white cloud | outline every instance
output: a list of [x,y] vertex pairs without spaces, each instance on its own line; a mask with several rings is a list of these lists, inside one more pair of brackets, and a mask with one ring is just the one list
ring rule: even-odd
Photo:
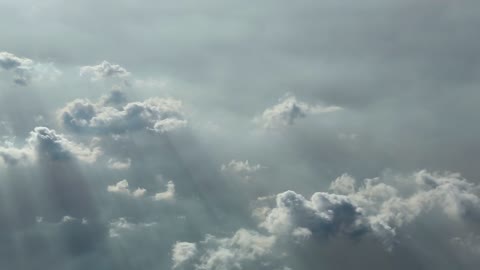
[[76,143],[68,139],[62,134],[57,134],[55,130],[44,127],[36,127],[32,132],[31,130],[30,135],[26,140],[26,145],[20,148],[12,146],[0,146],[0,157],[2,158],[3,162],[9,165],[14,165],[18,163],[35,161],[39,158],[47,158],[51,160],[64,160],[74,158],[89,163],[94,163],[102,153],[99,147],[95,146],[93,142],[92,145],[88,146]]
[[364,184],[355,190],[353,178],[347,175],[342,175],[333,182],[330,189],[335,192],[344,193],[341,195],[332,193],[316,192],[308,199],[292,191],[287,191],[277,195],[274,208],[262,207],[254,213],[261,219],[260,227],[267,229],[273,235],[292,236],[299,227],[307,229],[313,234],[320,235],[342,234],[355,235],[369,232],[374,234],[390,248],[398,229],[413,222],[423,214],[437,209],[444,213],[446,218],[452,222],[463,219],[477,219],[480,215],[480,206],[479,187],[467,181],[456,174],[449,173],[443,174],[420,171],[402,179],[403,184],[409,183],[413,191],[407,192],[383,182],[378,178],[364,180]]
[[330,190],[334,193],[341,194],[350,194],[355,192],[355,179],[349,175],[347,174],[342,174],[341,176],[337,178],[332,182],[330,186]]
[[132,192],[129,188],[129,184],[127,180],[123,179],[115,184],[116,185],[110,185],[107,187],[107,191],[113,193],[118,193],[123,194],[134,197],[141,197],[146,193],[146,189],[142,188],[138,188]]
[[80,69],[80,75],[89,77],[93,80],[98,80],[111,77],[120,78],[128,77],[131,74],[126,69],[116,64],[112,64],[107,61],[104,61],[99,64],[91,66],[82,66]]
[[119,107],[118,104],[105,103],[106,98],[102,98],[98,104],[85,99],[78,99],[69,103],[63,108],[58,111],[59,118],[63,126],[68,129],[75,132],[89,132],[105,134],[120,134],[128,131],[147,130],[151,130],[155,132],[162,133],[186,126],[187,122],[184,118],[183,114],[181,101],[169,98],[151,98],[141,102],[132,102]]
[[243,161],[231,160],[230,162],[226,164],[222,164],[221,169],[221,171],[231,173],[237,175],[246,179],[250,179],[251,175],[256,172],[260,170],[265,169],[265,167],[259,164],[250,164],[248,160]]
[[177,268],[181,266],[193,258],[197,253],[197,248],[195,243],[185,242],[176,242],[173,247],[172,250],[172,254],[173,268]]
[[0,52],[0,68],[4,70],[14,72],[14,83],[20,85],[28,85],[32,79],[41,80],[54,80],[62,73],[51,63],[35,63],[32,59],[15,56],[16,55],[6,52]]
[[154,195],[154,199],[157,200],[173,200],[175,197],[175,186],[173,182],[174,181],[168,181],[166,185],[166,191],[157,193]]
[[326,107],[318,105],[311,105],[307,103],[303,102],[297,100],[295,96],[288,96],[281,100],[280,99],[280,103],[266,109],[261,116],[256,117],[254,120],[265,128],[276,128],[288,126],[293,125],[298,119],[303,118],[311,114],[319,114],[335,112],[343,109],[337,106],[328,106]]
[[142,229],[150,227],[157,225],[158,224],[154,222],[148,223],[132,223],[128,221],[125,217],[121,217],[119,218],[111,221],[109,225],[109,236],[112,238],[116,238],[121,237],[122,233],[128,232],[129,231],[133,231],[138,229]]
[[[243,269],[243,264],[254,263],[259,259],[267,255],[272,254],[272,249],[276,241],[275,236],[266,236],[254,231],[239,229],[232,237],[220,238],[208,234],[205,239],[196,245],[195,253],[190,252],[193,250],[189,245],[188,250],[190,256],[181,256],[181,258],[189,259],[183,261],[182,267],[188,262],[187,269],[208,270],[216,270]],[[173,259],[173,265],[176,266],[176,261]],[[176,244],[173,249],[177,248]],[[193,256],[197,254],[199,256]]]
[[111,159],[108,160],[108,165],[107,163],[108,168],[118,170],[124,170],[130,168],[131,164],[131,160],[132,159],[128,158],[125,160],[119,160],[111,158]]

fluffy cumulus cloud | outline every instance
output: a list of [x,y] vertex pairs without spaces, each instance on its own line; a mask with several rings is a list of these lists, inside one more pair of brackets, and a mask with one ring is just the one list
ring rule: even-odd
[[26,144],[22,147],[19,148],[12,145],[0,146],[0,156],[5,164],[14,165],[18,163],[35,161],[40,159],[57,160],[68,160],[75,159],[89,163],[94,163],[102,153],[101,148],[97,146],[94,139],[89,146],[74,142],[70,140],[63,134],[58,134],[55,130],[44,127],[37,127],[32,131],[31,130],[30,135],[26,140]]
[[166,185],[166,190],[162,192],[157,193],[154,195],[154,199],[158,201],[170,201],[174,199],[175,197],[175,185],[173,181],[168,181]]
[[292,191],[287,191],[276,195],[275,206],[257,213],[263,213],[263,220],[260,225],[272,234],[292,236],[299,233],[298,228],[305,236],[310,234],[320,236],[341,234],[351,236],[358,236],[369,232],[376,236],[390,248],[399,229],[413,222],[422,215],[436,210],[442,212],[449,221],[453,222],[459,220],[477,220],[480,214],[480,206],[479,187],[462,178],[457,174],[443,174],[420,171],[403,179],[402,183],[410,183],[412,191],[406,192],[392,185],[382,182],[380,178],[372,179],[366,179],[363,184],[356,188],[354,179],[348,175],[343,175],[332,182],[330,190],[341,194],[317,192],[308,199],[301,195]]
[[115,134],[124,133],[129,131],[148,130],[160,133],[171,131],[184,126],[187,124],[182,108],[182,102],[178,100],[170,98],[150,98],[140,102],[131,102],[119,107],[117,102],[111,100],[119,101],[124,99],[117,98],[118,94],[111,95],[101,98],[100,102],[95,103],[85,99],[78,99],[69,103],[63,108],[58,111],[59,118],[63,126],[69,130],[75,132],[86,132],[102,134]]
[[6,71],[13,72],[14,76],[14,83],[18,85],[27,85],[31,82],[32,78],[39,79],[54,79],[60,75],[60,71],[59,71],[50,63],[36,63],[31,59],[17,56],[11,53],[3,51],[4,52],[0,52],[0,68]]
[[176,242],[173,247],[172,250],[172,255],[173,269],[177,268],[181,266],[190,260],[195,256],[197,252],[197,248],[195,243],[183,242]]
[[240,229],[231,237],[220,238],[208,234],[205,239],[197,244],[185,242],[178,242],[173,246],[172,253],[176,252],[179,256],[171,257],[174,261],[174,268],[208,270],[248,269],[248,266],[255,266],[256,269],[266,269],[261,265],[256,264],[266,256],[272,254],[276,240],[274,236],[266,236],[254,231]]
[[299,102],[295,96],[289,95],[282,99],[281,99],[279,103],[271,107],[266,109],[261,115],[256,117],[254,120],[265,128],[275,128],[288,126],[292,125],[299,119],[304,118],[308,115],[330,113],[342,110],[342,108],[337,106],[331,106],[311,105],[305,102],[300,101]]
[[[263,197],[258,200],[267,206],[254,208],[254,216],[259,219],[258,231],[239,229],[231,238],[220,238],[208,235],[204,241],[197,243],[198,250],[173,261],[177,267],[187,261],[197,269],[211,270],[216,269],[248,269],[249,263],[254,262],[256,267],[268,266],[270,270],[277,258],[270,253],[274,250],[280,254],[286,251],[290,245],[297,245],[310,241],[318,241],[325,244],[332,239],[339,237],[361,240],[368,235],[372,236],[387,250],[391,251],[395,249],[395,239],[402,228],[414,222],[422,216],[437,211],[442,213],[445,222],[452,223],[463,220],[477,220],[480,210],[480,190],[478,186],[462,178],[459,174],[446,173],[442,174],[420,171],[411,175],[402,177],[400,182],[377,178],[373,179],[366,179],[357,187],[356,180],[348,174],[344,174],[331,183],[330,191],[342,193],[315,192],[309,199],[293,191],[286,191],[271,197]],[[450,241],[455,245],[475,251],[477,247],[474,240],[467,241],[463,238],[454,238]],[[408,184],[408,189],[393,184]],[[270,200],[274,205],[268,206]]]
[[124,78],[129,76],[131,74],[127,70],[119,65],[110,63],[107,61],[102,61],[99,65],[85,66],[80,67],[80,75],[89,77],[93,80],[98,80],[108,78]]
[[107,187],[107,191],[113,193],[118,193],[134,197],[141,197],[145,194],[146,190],[146,189],[140,187],[132,191],[129,189],[129,185],[128,180],[124,179],[114,184],[116,185],[110,185]]

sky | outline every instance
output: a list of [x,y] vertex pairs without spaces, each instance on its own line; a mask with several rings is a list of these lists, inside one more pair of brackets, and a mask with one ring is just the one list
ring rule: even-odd
[[478,35],[480,2],[472,0],[373,0],[225,1],[103,0],[67,1],[0,0],[0,223],[0,268],[16,270],[48,269],[226,270],[395,269],[477,269],[480,264],[480,127],[478,123],[480,95],[480,39]]

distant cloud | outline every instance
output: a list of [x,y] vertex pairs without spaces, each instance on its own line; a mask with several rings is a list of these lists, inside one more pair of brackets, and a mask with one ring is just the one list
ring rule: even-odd
[[175,186],[173,182],[174,181],[168,181],[166,185],[166,191],[157,193],[154,195],[154,199],[157,200],[173,200],[175,197]]
[[252,174],[256,172],[265,168],[265,167],[259,164],[250,164],[248,160],[242,161],[235,160],[231,160],[230,162],[226,164],[222,164],[221,169],[221,171],[226,172],[227,172],[249,179],[251,175]]
[[131,74],[126,69],[116,64],[112,64],[107,61],[104,61],[99,64],[91,66],[82,66],[80,69],[80,75],[89,77],[93,80],[98,80],[111,77],[122,78],[127,77]]
[[318,105],[311,105],[307,103],[303,102],[297,100],[295,96],[288,96],[280,100],[280,103],[266,109],[263,114],[255,118],[254,120],[265,128],[276,128],[288,126],[292,125],[299,119],[304,118],[308,115],[315,114],[319,114],[335,112],[343,109],[337,106],[329,106],[325,107]]
[[[207,235],[205,239],[197,244],[185,242],[177,242],[172,249],[172,253],[179,256],[172,256],[174,268],[180,266],[184,266],[188,269],[206,270],[225,269],[251,269],[245,268],[245,264],[257,262],[258,259],[273,253],[272,249],[277,239],[273,236],[266,236],[252,230],[239,229],[232,237],[220,238],[211,235]],[[255,269],[259,269],[258,265]]]
[[116,185],[110,185],[107,187],[107,191],[113,193],[118,193],[134,197],[141,197],[145,194],[146,190],[147,189],[142,188],[138,188],[134,191],[130,191],[128,180],[124,179],[114,184]]
[[108,165],[107,163],[108,168],[118,170],[124,170],[130,168],[131,164],[131,159],[129,158],[125,160],[119,160],[111,158],[111,159],[108,160]]
[[126,233],[130,231],[134,231],[140,229],[144,229],[155,225],[158,224],[154,222],[150,223],[145,223],[141,222],[139,223],[135,223],[129,222],[126,217],[121,217],[119,218],[111,221],[109,225],[109,236],[112,238],[116,238],[121,237],[123,233]]
[[14,54],[6,52],[0,52],[0,68],[4,70],[14,72],[14,82],[15,84],[24,86],[29,84],[32,79],[52,80],[59,76],[62,73],[57,69],[50,63],[35,63],[32,59],[15,56]]
[[173,268],[177,268],[190,260],[195,256],[197,252],[197,248],[195,243],[183,242],[176,242],[173,247],[172,250],[172,254]]
[[123,106],[112,106],[111,100],[119,95],[115,93],[113,98],[111,93],[109,96],[102,97],[100,103],[95,103],[85,99],[78,99],[69,103],[63,108],[58,111],[59,118],[63,126],[68,129],[75,132],[88,132],[104,134],[120,134],[128,131],[149,130],[160,133],[167,132],[185,126],[188,122],[184,119],[181,101],[169,98],[151,98],[141,102],[130,102]]
[[62,134],[57,134],[55,130],[44,127],[37,127],[32,132],[31,130],[30,135],[26,140],[26,145],[20,148],[13,146],[0,146],[0,156],[3,160],[3,162],[9,165],[14,165],[20,162],[25,162],[37,160],[39,158],[46,158],[50,160],[60,160],[77,159],[89,163],[94,163],[102,153],[99,147],[94,145],[88,146],[76,143],[68,139]]

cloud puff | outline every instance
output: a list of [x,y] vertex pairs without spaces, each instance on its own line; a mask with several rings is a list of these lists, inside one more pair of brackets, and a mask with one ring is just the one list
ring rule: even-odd
[[157,200],[173,200],[175,197],[175,186],[173,182],[174,181],[168,181],[166,185],[166,191],[157,193],[154,195],[154,199]]
[[98,80],[111,77],[122,78],[127,77],[131,74],[126,69],[116,64],[112,64],[107,61],[104,61],[99,64],[91,66],[82,66],[80,69],[80,76],[89,76],[93,80]]
[[238,175],[247,179],[249,179],[251,174],[265,168],[265,167],[259,164],[253,164],[251,165],[248,160],[243,161],[231,160],[230,162],[226,164],[222,164],[221,169],[221,171],[226,172],[232,173]]
[[[253,263],[258,259],[272,253],[272,249],[276,241],[275,236],[266,236],[251,230],[240,229],[231,237],[223,238],[219,238],[208,234],[205,239],[197,244],[184,242],[181,245],[187,249],[188,253],[182,251],[180,258],[183,259],[182,264],[177,264],[178,260],[173,260],[173,267],[184,266],[187,261],[191,264],[188,269],[209,270],[244,269],[244,264]],[[179,249],[178,242],[173,247],[172,252]],[[194,244],[196,249],[191,248]]]
[[54,79],[60,75],[60,71],[59,71],[50,63],[35,63],[32,59],[19,57],[7,52],[0,52],[0,68],[7,71],[11,71],[15,74],[14,79],[14,83],[18,85],[28,85],[33,78],[42,79]]
[[116,185],[110,185],[107,187],[107,191],[113,193],[118,193],[123,194],[134,197],[141,197],[145,194],[146,190],[147,189],[142,188],[138,188],[132,192],[132,191],[129,190],[129,185],[128,180],[124,179],[114,184]]
[[[364,226],[362,218],[361,209],[354,204],[347,196],[320,192],[315,192],[309,201],[301,195],[291,191],[287,191],[276,195],[276,206],[266,215],[265,220],[259,225],[273,234],[286,234],[291,235],[292,233],[305,235],[314,234],[323,236],[339,234],[339,233],[352,235],[360,232],[364,230]],[[297,230],[301,227],[301,231]]]
[[311,114],[319,114],[335,112],[343,109],[337,106],[329,106],[325,107],[318,105],[311,105],[307,103],[303,102],[297,100],[295,96],[288,96],[279,101],[280,103],[266,109],[261,116],[256,117],[254,121],[260,124],[265,128],[275,128],[289,126],[294,124],[298,119],[303,118]]
[[197,252],[197,248],[195,243],[183,242],[176,242],[173,247],[172,250],[172,254],[173,268],[177,268],[190,260],[195,256]]
[[104,134],[120,134],[128,131],[149,130],[160,133],[170,131],[185,126],[187,122],[184,118],[183,114],[181,101],[169,98],[151,98],[141,102],[132,102],[120,107],[109,105],[111,97],[103,97],[99,103],[94,103],[86,99],[78,99],[69,103],[63,108],[58,111],[59,118],[63,126],[68,129],[75,132],[88,132]]
[[119,160],[111,158],[111,159],[108,160],[108,165],[107,163],[108,168],[118,170],[124,170],[130,168],[131,164],[131,160],[132,159],[128,158],[125,160]]
[[3,162],[9,165],[14,165],[20,162],[34,161],[38,159],[60,160],[77,159],[89,163],[94,163],[102,153],[99,147],[93,145],[87,146],[73,142],[68,139],[62,134],[57,134],[55,130],[44,127],[36,127],[34,130],[30,132],[30,136],[26,140],[26,145],[20,148],[12,146],[0,146],[0,156],[3,160]]

